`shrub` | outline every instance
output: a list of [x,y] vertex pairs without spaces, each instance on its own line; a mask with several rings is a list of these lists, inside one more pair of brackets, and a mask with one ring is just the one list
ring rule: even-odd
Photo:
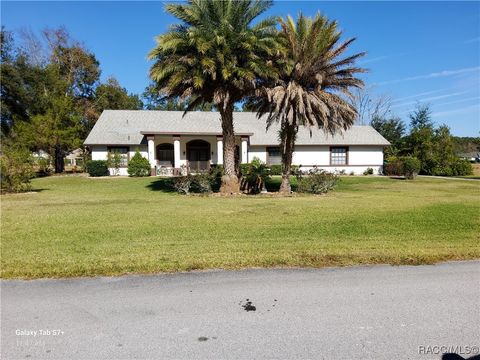
[[201,173],[194,175],[190,175],[192,179],[190,187],[190,191],[198,193],[208,193],[212,191],[212,183],[214,179],[209,173]]
[[9,149],[4,146],[2,150],[2,154],[0,157],[0,182],[2,191],[13,192],[18,192],[27,191],[31,189],[30,179],[34,176],[33,164],[34,164],[33,158],[28,150],[24,149]]
[[245,175],[248,173],[249,169],[249,164],[247,163],[242,163],[244,164],[240,164],[239,167],[240,175],[246,176]]
[[127,171],[129,175],[129,176],[136,177],[141,177],[150,176],[151,174],[151,169],[149,161],[141,155],[139,151],[137,150],[134,155],[130,160],[128,163],[128,167]]
[[374,172],[373,168],[370,168],[370,167],[366,169],[363,173],[363,175],[372,175]]
[[310,170],[306,176],[301,175],[297,176],[297,191],[307,193],[319,194],[326,193],[331,190],[336,186],[338,180],[338,176],[336,175],[317,168],[313,168],[315,169]]
[[214,191],[218,191],[220,189],[221,185],[221,179],[224,174],[224,170],[223,165],[213,165],[210,170],[211,185],[211,189]]
[[50,175],[52,169],[50,167],[50,162],[48,158],[43,157],[39,157],[35,160],[37,167],[37,175],[40,176],[46,176]]
[[[270,165],[269,167],[270,171],[270,175],[282,175],[282,165],[278,164],[274,164],[276,165]],[[299,170],[300,166],[296,165],[292,165],[291,168],[290,174],[293,175],[295,175]]]
[[101,160],[91,160],[86,162],[86,169],[90,176],[93,177],[108,176],[110,175],[107,164],[107,161]]
[[122,156],[119,151],[108,152],[107,167],[109,168],[113,168],[114,170],[114,174],[117,175],[119,174],[119,170],[121,166],[122,162]]
[[243,177],[241,186],[242,190],[255,194],[261,192],[265,187],[265,181],[269,178],[270,174],[270,169],[259,159],[255,157],[252,162],[246,165],[246,169],[244,169],[242,173]]
[[189,194],[190,190],[191,182],[192,182],[191,175],[187,175],[185,176],[181,176],[174,178],[173,183],[173,188],[178,192],[182,194]]
[[292,165],[291,168],[291,175],[297,176],[296,175],[301,171],[300,169],[301,165]]
[[212,183],[214,183],[216,177],[214,177],[208,173],[202,173],[194,175],[190,174],[184,176],[180,176],[173,179],[172,185],[174,190],[182,194],[189,194],[190,192],[199,193],[208,193],[212,191]]
[[401,161],[402,165],[402,173],[405,177],[407,179],[414,179],[418,174],[421,168],[421,164],[420,160],[415,157],[408,156],[398,159]]
[[401,161],[396,157],[391,157],[387,158],[387,163],[384,165],[383,170],[384,175],[391,176],[402,176],[403,174],[403,165]]
[[279,164],[275,165],[271,165],[269,166],[270,170],[270,175],[282,175],[282,165],[278,165]]
[[472,175],[473,173],[473,169],[472,164],[468,161],[459,159],[454,162],[451,164],[453,175],[456,176],[461,176]]

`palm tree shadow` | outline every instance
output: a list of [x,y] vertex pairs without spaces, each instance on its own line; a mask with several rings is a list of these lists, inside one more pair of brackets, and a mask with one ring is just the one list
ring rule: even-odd
[[152,181],[149,185],[145,186],[152,191],[159,191],[169,193],[175,192],[175,190],[173,186],[173,179],[171,178],[159,178],[159,179]]

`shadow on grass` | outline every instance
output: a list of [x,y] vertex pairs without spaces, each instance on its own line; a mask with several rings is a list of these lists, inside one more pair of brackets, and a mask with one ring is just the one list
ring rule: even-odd
[[[266,188],[268,192],[278,192],[280,188],[281,184],[281,177],[272,177],[266,181]],[[291,176],[290,182],[292,191],[296,191],[297,189],[297,185],[296,181],[297,180],[292,177]]]
[[406,178],[401,176],[390,176],[389,178],[393,180],[406,180]]
[[160,191],[168,193],[174,193],[175,191],[173,187],[173,178],[160,178],[158,179],[153,181],[148,185],[146,187],[153,191]]
[[[159,191],[167,193],[174,193],[178,192],[174,188],[173,183],[175,178],[158,178],[150,183],[145,187],[153,191]],[[275,192],[279,191],[281,183],[281,178],[270,178],[266,183],[266,187],[268,192]],[[220,187],[220,182],[212,184],[212,188],[213,192],[218,192]],[[296,181],[291,181],[292,191],[297,191],[297,186]]]
[[19,194],[38,193],[49,190],[51,189],[43,188],[34,188],[36,189],[31,189],[24,191],[12,192],[1,190],[0,193],[2,195],[9,195],[14,194],[12,195]]
[[48,191],[51,189],[45,188],[35,188],[28,191],[31,192],[36,192],[34,193],[39,192]]

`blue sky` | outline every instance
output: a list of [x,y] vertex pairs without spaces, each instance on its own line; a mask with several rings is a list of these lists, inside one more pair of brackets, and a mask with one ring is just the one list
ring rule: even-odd
[[[369,55],[360,62],[362,66],[369,68],[370,72],[363,78],[376,94],[388,94],[393,100],[392,112],[405,120],[418,101],[428,102],[431,106],[436,124],[447,124],[454,134],[462,136],[480,136],[480,2],[359,2],[277,1],[266,15],[295,15],[301,12],[310,16],[319,11],[338,21],[346,37],[358,37],[350,51],[367,51]],[[154,37],[164,31],[177,20],[164,12],[164,2],[39,2],[1,1],[1,20],[8,30],[28,29],[38,31],[43,28],[65,25],[74,38],[82,41],[97,57],[101,64],[103,79],[114,75],[130,92],[141,93],[148,83],[148,71],[150,64],[145,57],[154,44]]]

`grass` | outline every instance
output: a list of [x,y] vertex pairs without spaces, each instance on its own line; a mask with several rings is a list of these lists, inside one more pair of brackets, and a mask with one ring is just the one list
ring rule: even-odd
[[[1,195],[1,278],[30,278],[88,276],[181,271],[198,269],[293,266],[310,267],[381,263],[398,264],[422,264],[440,261],[479,258],[480,182],[422,178],[409,181],[378,177],[343,177],[336,191],[324,196],[301,196],[286,198],[254,196],[226,197],[183,196],[163,191],[163,180],[152,178],[117,178],[99,179],[72,176],[39,178],[33,181],[34,193]],[[279,186],[276,178],[268,187]]]

